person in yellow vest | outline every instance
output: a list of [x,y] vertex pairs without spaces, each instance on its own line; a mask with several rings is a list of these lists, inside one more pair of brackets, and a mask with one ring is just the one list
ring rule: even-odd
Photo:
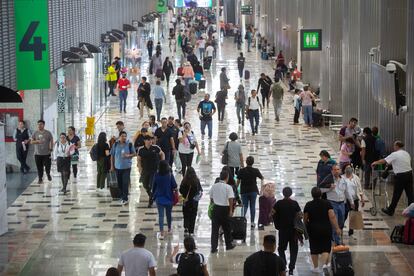
[[109,92],[108,96],[116,96],[114,92],[117,82],[117,73],[115,69],[115,62],[114,62],[108,67],[106,77],[105,75],[105,80],[107,81],[109,88]]

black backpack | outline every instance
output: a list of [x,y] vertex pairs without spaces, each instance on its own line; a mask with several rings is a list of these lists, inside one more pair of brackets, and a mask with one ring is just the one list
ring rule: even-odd
[[96,144],[94,144],[89,153],[92,160],[93,161],[97,161],[98,159],[98,145]]
[[201,257],[199,254],[195,253],[187,254],[188,253],[184,253],[180,255],[180,257],[177,270],[178,275],[183,276],[203,276],[203,271],[202,266]]

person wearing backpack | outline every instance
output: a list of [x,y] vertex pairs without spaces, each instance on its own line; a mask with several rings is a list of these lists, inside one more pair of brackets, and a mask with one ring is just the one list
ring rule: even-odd
[[260,102],[260,100],[256,90],[252,90],[251,92],[251,96],[249,97],[248,98],[246,109],[247,109],[247,116],[249,119],[251,127],[251,131],[253,136],[258,133],[258,129],[260,118],[260,111],[261,113],[263,108]]
[[186,109],[185,92],[185,88],[182,84],[180,79],[176,79],[176,85],[173,89],[172,91],[172,95],[175,96],[178,117],[180,120],[183,119],[185,120]]
[[203,138],[205,134],[205,128],[207,125],[208,129],[208,136],[210,140],[212,137],[212,122],[213,124],[212,118],[216,111],[216,108],[214,104],[210,99],[210,94],[206,93],[204,96],[204,100],[199,103],[198,106],[197,111],[199,115],[201,123],[201,133]]
[[111,171],[116,171],[118,186],[121,191],[121,204],[128,204],[128,198],[130,179],[131,168],[132,162],[132,158],[136,155],[135,150],[131,142],[127,138],[127,133],[121,130],[119,140],[115,142],[111,150]]
[[[110,150],[109,146],[107,142],[107,137],[105,132],[101,132],[98,136],[97,144],[94,145],[95,149],[95,157],[94,157],[97,162],[97,189],[98,191],[102,191],[105,187],[105,180],[107,176],[107,174],[110,168],[110,158],[108,158],[110,155]],[[92,149],[91,152],[93,151]]]
[[174,264],[178,264],[177,270],[177,274],[181,276],[209,276],[209,273],[207,269],[207,260],[205,256],[201,253],[195,252],[196,248],[196,244],[192,236],[188,236],[184,238],[184,243],[185,253],[179,253],[179,245],[175,246],[170,256],[170,262]]

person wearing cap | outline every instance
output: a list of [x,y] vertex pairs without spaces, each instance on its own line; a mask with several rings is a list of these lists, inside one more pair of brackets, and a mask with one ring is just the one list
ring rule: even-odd
[[381,209],[383,210],[381,211],[390,216],[393,215],[397,206],[397,205],[403,191],[404,189],[407,197],[407,202],[408,206],[414,201],[413,188],[413,177],[411,163],[411,157],[409,153],[403,149],[404,147],[404,143],[398,140],[394,142],[394,151],[389,155],[383,159],[377,160],[370,165],[373,167],[376,165],[383,164],[391,165],[393,169],[395,176],[395,181],[392,200],[390,205],[386,208]]
[[286,262],[285,250],[287,249],[288,242],[289,244],[290,255],[289,270],[289,275],[293,275],[293,270],[294,272],[298,251],[298,240],[296,232],[294,228],[294,223],[296,216],[302,211],[297,201],[291,199],[292,193],[292,189],[289,187],[284,187],[282,191],[284,198],[276,202],[273,208],[273,214],[274,224],[279,233],[279,241],[278,250],[279,256]]
[[133,240],[133,248],[123,252],[120,257],[118,264],[119,275],[121,275],[123,270],[125,269],[125,276],[156,276],[156,272],[155,269],[157,264],[155,259],[152,253],[148,250],[144,248],[145,246],[146,236],[142,234],[137,234]]
[[119,97],[120,111],[121,114],[123,110],[126,114],[126,100],[128,95],[128,91],[127,89],[131,87],[130,81],[126,78],[126,73],[122,73],[122,77],[120,78],[119,79],[117,83],[117,87],[119,91]]
[[115,96],[114,90],[116,86],[117,82],[117,73],[115,69],[116,63],[117,62],[112,62],[112,63],[107,69],[107,73],[105,77],[106,82],[107,81],[109,89],[109,94],[106,96]]
[[144,138],[144,146],[139,147],[137,153],[137,165],[141,178],[144,187],[147,193],[149,198],[149,202],[148,207],[152,207],[153,202],[152,191],[152,185],[154,176],[157,171],[160,160],[164,160],[165,156],[163,152],[159,146],[153,144],[153,135],[145,135]]

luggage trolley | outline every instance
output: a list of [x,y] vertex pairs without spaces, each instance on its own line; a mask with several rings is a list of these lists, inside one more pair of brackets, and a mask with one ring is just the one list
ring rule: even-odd
[[373,170],[373,177],[374,175],[372,186],[372,207],[370,208],[370,212],[372,216],[376,216],[378,211],[377,204],[377,199],[384,195],[385,201],[385,207],[386,209],[389,204],[389,199],[388,195],[387,186],[388,180],[391,174],[391,172],[386,179],[382,178],[382,174],[385,170]]

